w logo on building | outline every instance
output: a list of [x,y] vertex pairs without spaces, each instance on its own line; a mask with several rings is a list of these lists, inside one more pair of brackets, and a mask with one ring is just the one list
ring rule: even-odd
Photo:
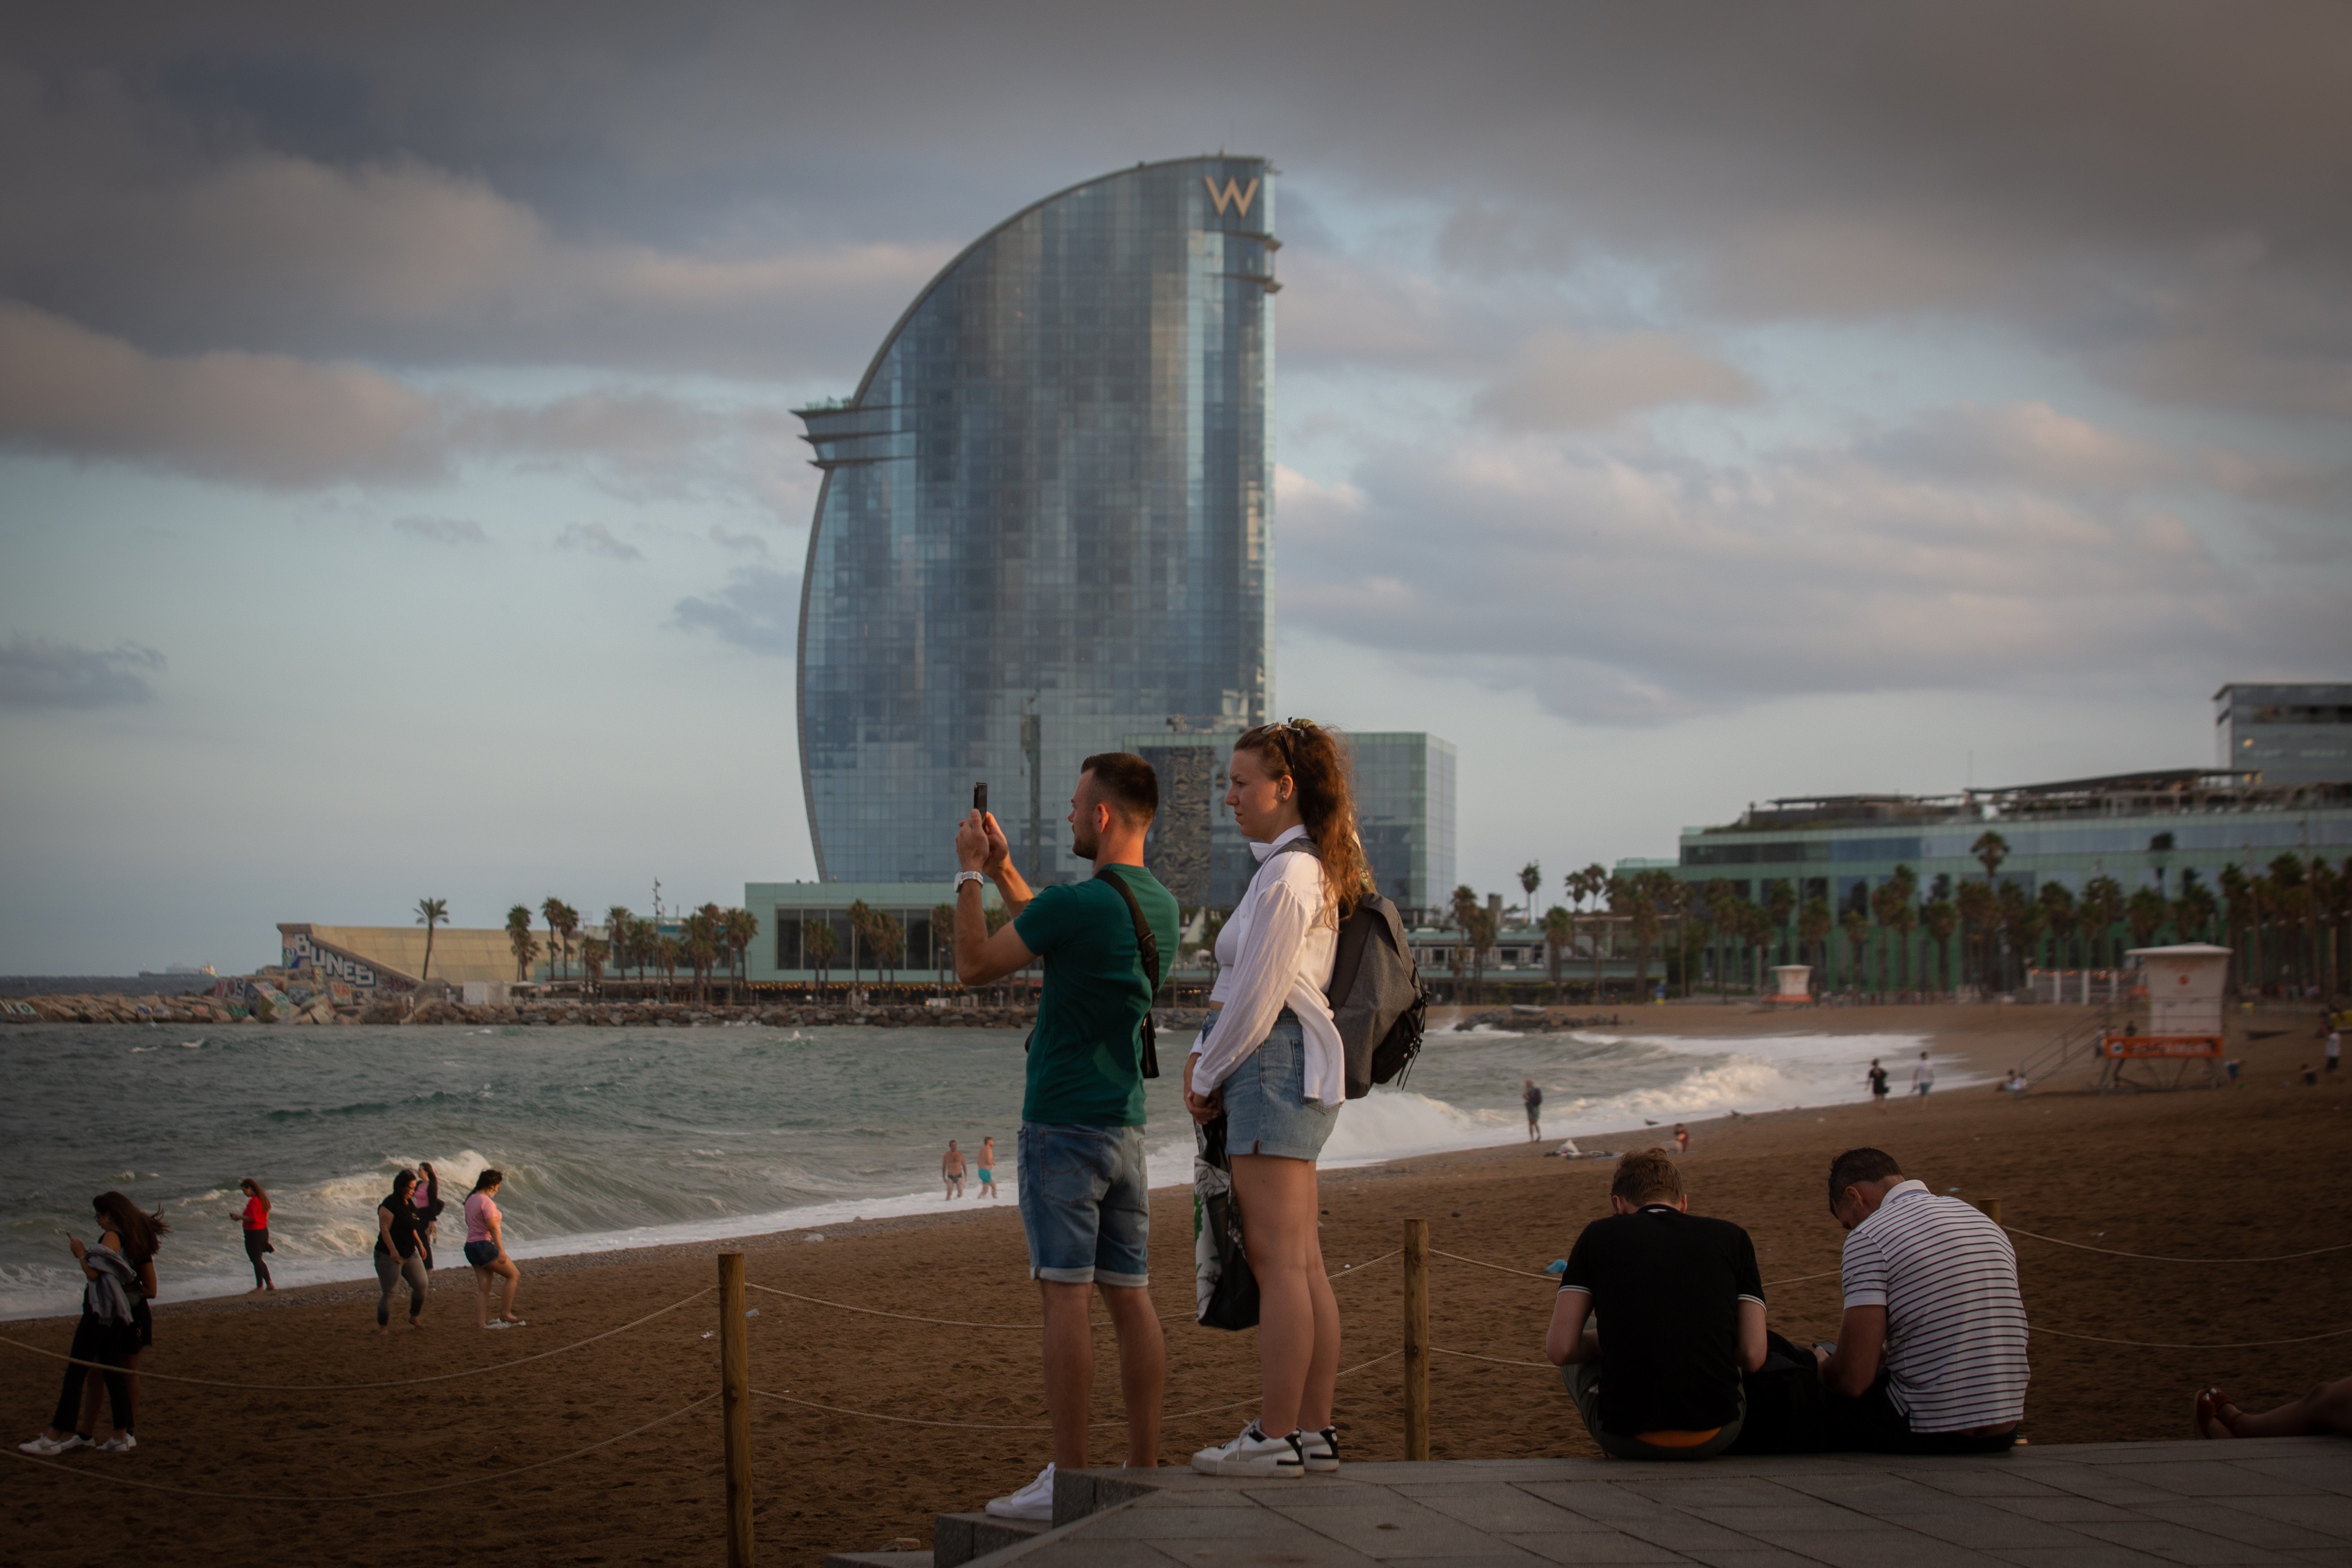
[[1259,187],[1260,181],[1253,178],[1244,188],[1229,177],[1221,190],[1213,177],[1204,175],[1203,182],[1209,190],[1218,215],[1225,215],[1229,206],[1237,206],[1240,215],[1246,216]]

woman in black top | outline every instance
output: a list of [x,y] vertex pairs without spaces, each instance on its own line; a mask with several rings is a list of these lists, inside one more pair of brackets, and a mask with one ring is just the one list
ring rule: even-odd
[[409,1199],[416,1180],[415,1173],[404,1168],[395,1175],[391,1192],[376,1208],[379,1232],[373,1258],[381,1290],[377,1312],[378,1333],[388,1333],[393,1297],[401,1281],[405,1278],[410,1291],[409,1324],[419,1328],[429,1284],[417,1230],[417,1216]]
[[[47,1458],[85,1446],[120,1454],[134,1449],[137,1354],[152,1338],[148,1301],[157,1291],[153,1260],[169,1226],[157,1216],[148,1215],[120,1192],[108,1192],[92,1200],[101,1236],[94,1248],[68,1235],[68,1246],[89,1281],[59,1398],[48,1428],[19,1448],[26,1453]],[[106,1442],[94,1443],[100,1381],[87,1377],[95,1363],[113,1408],[114,1428]]]
[[436,1266],[434,1259],[435,1225],[445,1206],[438,1195],[437,1174],[429,1161],[420,1161],[417,1178],[410,1195],[410,1203],[415,1216],[416,1230],[425,1269],[429,1274]]

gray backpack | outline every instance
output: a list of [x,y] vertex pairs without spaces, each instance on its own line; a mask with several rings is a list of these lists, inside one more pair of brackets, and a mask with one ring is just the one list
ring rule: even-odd
[[[1372,1085],[1403,1082],[1422,1048],[1431,990],[1420,975],[1399,913],[1392,902],[1376,893],[1361,898],[1339,923],[1332,979],[1325,989],[1344,1049],[1346,1096],[1350,1099],[1364,1097]],[[1312,838],[1303,836],[1276,847],[1274,855],[1294,850],[1319,855]]]

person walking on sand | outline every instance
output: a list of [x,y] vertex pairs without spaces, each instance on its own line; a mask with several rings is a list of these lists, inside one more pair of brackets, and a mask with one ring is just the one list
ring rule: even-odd
[[[467,1235],[464,1254],[475,1275],[477,1328],[502,1330],[524,1325],[524,1321],[514,1315],[514,1301],[520,1272],[503,1247],[502,1216],[493,1198],[504,1180],[499,1169],[485,1168],[464,1204]],[[499,1316],[492,1320],[488,1313],[493,1275],[505,1281]]]
[[1690,1145],[1690,1135],[1685,1124],[1676,1124],[1674,1134],[1678,1153],[1686,1153]]
[[271,1206],[267,1194],[253,1178],[246,1178],[238,1185],[246,1198],[240,1216],[245,1250],[255,1274],[256,1283],[250,1294],[276,1289],[265,1255],[275,1250],[269,1240],[268,1223]]
[[942,1160],[941,1172],[946,1191],[946,1201],[961,1197],[965,1174],[965,1162],[955,1140],[950,1139]]
[[405,1279],[411,1293],[408,1318],[411,1328],[420,1328],[429,1284],[416,1228],[416,1213],[410,1200],[416,1180],[415,1172],[403,1168],[394,1175],[391,1191],[377,1206],[378,1236],[373,1251],[373,1262],[381,1291],[376,1312],[378,1334],[388,1333],[392,1303],[399,1284]]
[[[974,810],[958,824],[954,957],[964,986],[988,985],[1043,957],[1044,977],[1024,1068],[1024,1100],[1016,1151],[1017,1197],[1033,1278],[1039,1282],[1045,1323],[1045,1385],[1054,1458],[1031,1483],[985,1505],[994,1517],[1051,1520],[1057,1469],[1085,1467],[1088,1455],[1088,1403],[1095,1364],[1087,1313],[1089,1291],[1099,1291],[1118,1336],[1130,1468],[1156,1467],[1165,1369],[1165,1343],[1148,1291],[1150,1214],[1145,1152],[1144,1053],[1161,955],[1175,953],[1180,922],[1176,900],[1143,865],[1144,836],[1159,805],[1157,777],[1150,763],[1129,753],[1104,753],[1086,758],[1071,798],[1072,854],[1096,864],[1092,880],[1032,889],[1012,862],[1009,845],[993,814]],[[992,880],[1012,919],[992,935],[980,892],[982,880]]]
[[[94,1246],[68,1234],[68,1249],[86,1278],[81,1316],[72,1339],[59,1397],[47,1429],[18,1447],[22,1452],[47,1458],[87,1446],[115,1454],[135,1449],[136,1364],[139,1352],[152,1337],[148,1301],[158,1292],[153,1260],[169,1224],[142,1210],[121,1192],[110,1191],[92,1199],[100,1237]],[[94,1442],[98,1385],[87,1377],[93,1363],[100,1371],[114,1420],[113,1429],[104,1443]]]
[[1924,1050],[1920,1053],[1918,1061],[1912,1070],[1911,1081],[1916,1095],[1923,1101],[1929,1093],[1935,1082],[1935,1071],[1928,1051]]
[[977,1163],[976,1173],[980,1185],[980,1195],[994,1199],[999,1197],[995,1185],[993,1174],[995,1159],[992,1135],[984,1137],[982,1149]]
[[435,1269],[434,1244],[436,1221],[446,1207],[438,1195],[437,1176],[430,1161],[419,1161],[418,1179],[411,1193],[411,1204],[416,1214],[416,1227],[423,1265],[428,1275]]
[[1868,1089],[1874,1103],[1882,1110],[1886,1105],[1889,1091],[1889,1075],[1878,1058],[1873,1058],[1867,1076]]
[[1340,1469],[1333,1408],[1342,1326],[1319,1247],[1318,1160],[1345,1103],[1345,1051],[1327,999],[1340,920],[1373,886],[1356,824],[1349,758],[1335,734],[1308,721],[1253,727],[1234,743],[1225,800],[1260,867],[1217,939],[1220,977],[1211,995],[1212,1016],[1186,1061],[1185,1104],[1203,1126],[1221,1116],[1246,1252],[1259,1291],[1260,1413],[1233,1440],[1194,1453],[1193,1469],[1216,1476],[1290,1477]]
[[2341,1051],[2341,1030],[2331,1026],[2326,1034],[2324,1049],[2325,1071],[2331,1075],[2339,1071]]
[[1522,1099],[1527,1120],[1528,1142],[1540,1140],[1540,1110],[1543,1101],[1542,1092],[1530,1078],[1523,1081]]

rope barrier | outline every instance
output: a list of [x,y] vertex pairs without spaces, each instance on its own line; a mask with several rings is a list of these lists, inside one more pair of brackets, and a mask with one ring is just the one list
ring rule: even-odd
[[2259,1342],[2242,1342],[2231,1343],[2176,1343],[2158,1342],[2139,1342],[2091,1335],[2029,1325],[2029,1333],[2137,1348],[2158,1348],[2171,1350],[2212,1350],[2262,1348],[2305,1343],[2352,1334],[2352,1327],[2313,1335]]
[[1546,1362],[1532,1362],[1496,1357],[1431,1346],[1433,1354],[1476,1361],[1513,1366],[1539,1368],[1545,1370],[1556,1370],[1552,1364]]
[[176,1487],[126,1478],[118,1466],[79,1467],[23,1454],[12,1448],[4,1451],[26,1462],[72,1475],[101,1479],[110,1487],[125,1487],[185,1497],[236,1502],[263,1502],[316,1504],[372,1502],[425,1495],[467,1487],[479,1487],[569,1461],[632,1437],[720,1398],[716,1391],[645,1424],[567,1454],[510,1469],[480,1471],[461,1479],[427,1486],[384,1492],[336,1496],[250,1492],[219,1493]]
[[[1495,1271],[1549,1281],[1557,1281],[1558,1276],[1507,1267],[1433,1248],[1432,1255],[1466,1263]],[[1832,1269],[1816,1273],[1764,1282],[1768,1288],[1833,1276],[1841,1273],[1841,1270]]]
[[[438,1383],[520,1365],[583,1347],[627,1331],[685,1306],[709,1293],[714,1287],[706,1287],[686,1298],[630,1322],[562,1346],[486,1366],[414,1378],[341,1385],[298,1385],[242,1383],[173,1375],[136,1368],[135,1375],[144,1378],[205,1386],[254,1391],[317,1392],[370,1390]],[[126,1371],[122,1367],[75,1357],[1,1335],[0,1342],[46,1357],[103,1371]]]
[[[784,1393],[753,1388],[756,1396],[840,1415],[888,1423],[957,1429],[1035,1432],[1051,1430],[1050,1425],[1028,1423],[988,1423],[954,1421],[901,1416],[829,1405]],[[1226,1404],[1161,1416],[1163,1424],[1234,1410],[1255,1402],[1255,1396]],[[1370,1359],[1334,1375],[1342,1378],[1403,1354],[1400,1349]],[[1090,1420],[1089,1427],[1126,1426],[1125,1416]]]
[[2352,1243],[2341,1244],[2294,1253],[2268,1257],[2195,1259],[2141,1254],[2103,1248],[2039,1234],[2011,1226],[2002,1226],[2004,1229],[2013,1234],[2068,1248],[2130,1259],[2183,1264],[2254,1264],[2291,1260],[2338,1251],[2352,1249]]

